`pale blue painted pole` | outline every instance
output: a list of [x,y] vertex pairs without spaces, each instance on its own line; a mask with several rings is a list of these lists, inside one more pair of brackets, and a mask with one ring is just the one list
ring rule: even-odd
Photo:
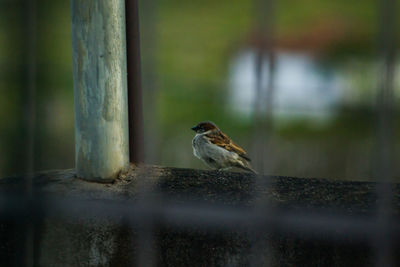
[[75,166],[78,177],[99,182],[109,182],[116,178],[120,172],[127,170],[129,166],[128,110],[127,97],[126,39],[125,22],[125,0],[71,0],[72,25],[73,63],[75,114]]

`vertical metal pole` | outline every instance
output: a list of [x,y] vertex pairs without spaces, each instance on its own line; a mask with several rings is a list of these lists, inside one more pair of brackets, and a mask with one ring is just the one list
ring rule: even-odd
[[130,162],[135,163],[141,163],[144,159],[144,149],[142,99],[141,76],[140,51],[140,40],[139,23],[138,0],[126,0],[126,28],[127,50],[128,85],[128,92],[129,124],[129,134]]
[[100,182],[109,182],[116,178],[120,172],[126,170],[129,166],[127,87],[125,17],[125,0],[71,0],[72,24],[73,63],[74,85],[75,117],[75,139],[76,145],[75,158],[77,175],[82,178]]

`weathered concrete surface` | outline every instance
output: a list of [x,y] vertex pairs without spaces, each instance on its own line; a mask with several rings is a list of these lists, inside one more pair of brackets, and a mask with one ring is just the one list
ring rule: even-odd
[[73,61],[75,116],[75,156],[76,168],[78,176],[90,180],[106,181],[115,179],[121,171],[126,170],[129,166],[127,84],[125,19],[125,0],[71,0]]
[[[92,200],[113,201],[133,200],[133,204],[143,202],[143,188],[149,192],[155,204],[154,208],[169,202],[187,205],[190,201],[228,209],[252,210],[260,198],[269,199],[275,209],[305,212],[315,209],[333,210],[355,218],[366,218],[375,213],[376,196],[374,192],[375,183],[334,181],[321,179],[308,179],[285,177],[269,177],[270,183],[269,190],[265,189],[262,183],[257,183],[253,175],[245,173],[221,172],[158,167],[154,166],[132,167],[129,172],[123,175],[112,184],[94,183],[75,178],[74,170],[48,172],[36,175],[35,184],[42,192],[60,196]],[[248,229],[203,228],[199,225],[192,226],[167,223],[175,218],[158,216],[153,227],[155,231],[155,260],[159,266],[246,266],[252,263],[262,266],[271,261],[276,266],[373,266],[374,251],[367,239],[343,236],[338,229],[338,238],[318,233],[319,229],[315,229],[316,234],[312,235],[298,231],[287,231],[277,225],[265,231],[257,232],[250,223]],[[40,266],[131,266],[136,262],[138,249],[141,245],[138,238],[143,228],[129,227],[124,212],[108,210],[105,203],[103,216],[76,215],[67,218],[53,213],[42,216],[36,261]],[[23,239],[12,221],[0,223],[0,235],[2,243],[0,254],[2,261],[5,254],[13,251],[12,246],[6,236],[12,232],[12,238]],[[19,185],[21,180],[15,177],[0,179],[0,193],[13,192]],[[400,209],[400,185],[393,185],[395,197],[391,211],[392,215],[398,218]],[[393,240],[397,251],[400,247],[398,240]],[[140,219],[131,214],[140,224]],[[255,242],[256,246],[251,247],[251,242]],[[400,259],[396,256],[397,264]]]

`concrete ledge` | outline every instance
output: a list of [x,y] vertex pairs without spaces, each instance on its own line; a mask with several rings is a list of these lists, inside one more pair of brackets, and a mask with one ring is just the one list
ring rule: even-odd
[[[372,238],[375,227],[376,199],[374,183],[336,181],[321,179],[307,179],[287,177],[256,177],[252,174],[182,169],[153,166],[132,167],[112,184],[93,183],[76,178],[73,170],[50,171],[37,174],[33,183],[41,196],[65,197],[76,201],[70,206],[82,204],[82,210],[70,207],[67,201],[59,215],[56,209],[41,214],[35,222],[37,236],[35,262],[41,266],[128,266],[143,261],[143,254],[138,255],[144,229],[154,229],[154,250],[151,254],[158,266],[245,266],[250,264],[261,265],[271,262],[277,266],[293,265],[300,266],[361,266],[374,264],[374,248]],[[0,227],[0,259],[2,263],[18,262],[19,242],[24,240],[24,219],[17,225],[18,216],[2,215]],[[15,193],[21,185],[22,179],[17,177],[0,178],[0,194]],[[398,222],[400,207],[400,185],[393,183],[394,198],[390,213]],[[395,249],[399,249],[399,225],[394,222],[387,230],[391,235]],[[12,206],[3,204],[9,214]],[[262,204],[268,199],[269,206]]]

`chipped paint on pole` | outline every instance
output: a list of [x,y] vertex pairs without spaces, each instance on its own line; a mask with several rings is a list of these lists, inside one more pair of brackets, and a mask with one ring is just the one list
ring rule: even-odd
[[74,89],[75,113],[75,160],[77,175],[84,179],[102,182],[110,181],[116,178],[120,172],[126,170],[129,166],[128,112],[127,101],[126,39],[125,22],[125,0],[71,0]]

